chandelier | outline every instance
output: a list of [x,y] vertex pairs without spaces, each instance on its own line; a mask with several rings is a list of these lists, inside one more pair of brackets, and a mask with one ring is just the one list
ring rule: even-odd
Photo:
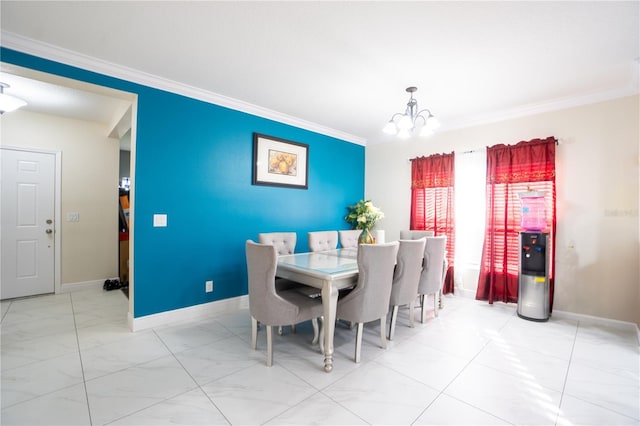
[[[404,139],[409,138],[416,130],[420,136],[430,136],[439,125],[437,118],[427,109],[419,110],[417,100],[413,97],[413,93],[417,91],[417,87],[412,86],[405,90],[411,95],[404,113],[395,113],[383,129],[384,133],[394,135]],[[423,113],[427,114],[426,118]]]
[[9,112],[24,106],[27,104],[24,100],[18,98],[4,93],[4,89],[10,87],[7,83],[0,82],[0,114],[3,114],[5,112]]

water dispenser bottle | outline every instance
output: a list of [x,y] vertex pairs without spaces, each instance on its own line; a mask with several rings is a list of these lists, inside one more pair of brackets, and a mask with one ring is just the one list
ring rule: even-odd
[[521,227],[528,231],[541,231],[547,227],[546,218],[546,212],[545,191],[527,191],[518,194],[521,200],[522,207],[521,212]]

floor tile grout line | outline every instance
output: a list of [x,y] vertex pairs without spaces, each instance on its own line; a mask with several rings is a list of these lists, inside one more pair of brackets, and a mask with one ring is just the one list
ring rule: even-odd
[[[470,353],[472,357],[468,363],[464,365],[463,369],[459,372],[429,404],[422,412],[421,415],[427,412],[427,418],[429,415],[429,408],[434,406],[435,401],[442,397],[443,394],[450,398],[454,399],[460,403],[488,414],[495,418],[502,420],[501,417],[477,407],[471,404],[446,393],[449,388],[450,390],[454,382],[459,379],[460,375],[469,369],[469,364],[473,362],[478,362],[478,357],[489,344],[495,340],[490,337],[484,337],[483,340],[482,346],[478,345],[476,354]],[[568,361],[564,364],[568,367],[564,375],[564,382],[562,388],[560,401],[558,406],[558,410],[556,413],[556,425],[561,418],[559,408],[562,404],[562,402],[568,399],[563,399],[565,394],[566,389],[570,389],[569,385],[571,383],[568,379],[569,375],[571,366],[577,366],[576,357],[580,355],[579,346],[582,340],[580,338],[581,334],[580,330],[574,322],[573,327],[574,330],[573,335],[573,342]],[[235,317],[222,318],[220,322],[226,322],[229,328],[225,326],[224,328],[230,331],[229,337],[235,336],[243,340],[241,336],[246,336],[245,328],[241,327],[242,322]],[[346,410],[345,414],[347,412],[351,413],[359,419],[361,418],[347,408],[343,406],[339,402],[332,399],[325,393],[327,389],[332,384],[319,386],[317,387],[313,386],[314,381],[312,380],[308,381],[298,376],[293,371],[289,370],[291,374],[295,375],[300,379],[311,386],[311,387],[317,389],[305,401],[309,398],[313,397],[313,395],[321,394],[325,397],[329,398],[330,400]],[[587,399],[576,397],[567,392],[567,398],[575,398],[584,402],[594,407],[593,409],[600,408],[609,412],[619,414],[619,415],[633,420],[638,420],[626,414],[617,411],[617,410],[602,406]],[[75,345],[80,351],[80,356],[82,355],[82,351],[80,349],[79,324],[76,311],[78,307],[78,300],[73,296],[72,306],[74,317],[74,329],[76,345]],[[490,321],[492,329],[499,333],[504,331],[509,325],[515,323],[506,316],[505,315],[505,320],[501,325],[496,321]],[[85,395],[87,395],[87,409],[89,409],[88,400],[87,382],[85,373],[84,362],[88,360],[81,358],[81,366],[83,374],[83,379],[85,390]],[[202,391],[215,407],[215,404],[202,388],[207,386],[203,384],[204,385],[197,385],[201,393]],[[366,361],[367,364],[372,362],[377,364],[381,362],[379,357],[375,357]],[[182,351],[172,351],[168,348],[170,352],[176,359]],[[156,336],[162,341],[163,345],[167,346],[170,341],[164,341],[156,332]],[[190,391],[185,391],[170,398],[166,398],[162,401],[165,401],[188,392]],[[223,417],[227,422],[228,420],[225,415],[218,409],[221,416],[220,421]],[[37,398],[61,390],[59,389],[36,397]],[[504,314],[513,316],[513,312],[504,312]],[[77,385],[79,382],[75,385],[70,385],[60,389],[69,388]],[[407,340],[406,339],[401,341],[404,343],[409,343],[411,339]],[[295,410],[296,405],[300,405],[301,401],[292,406]],[[379,351],[381,357],[386,351]],[[180,364],[185,371],[187,370],[181,362]],[[348,375],[358,370],[349,371],[347,375]],[[570,334],[567,333],[567,338],[571,338]],[[133,414],[133,413],[122,417],[125,418]],[[284,364],[281,366],[288,370]],[[212,383],[220,378],[210,381]],[[238,326],[234,326],[234,322],[238,324]],[[560,380],[562,376],[556,378]],[[135,413],[143,410],[142,408]],[[582,327],[585,327],[581,324],[578,324]],[[313,379],[312,377],[308,377],[308,379]],[[364,422],[367,422],[363,419],[360,419]],[[400,339],[396,342],[400,343]],[[229,412],[229,414],[233,414],[233,412]],[[232,330],[238,331],[236,333]],[[151,405],[154,406],[158,403]],[[188,370],[186,374],[189,374]],[[558,385],[557,388],[561,388]],[[195,388],[191,390],[195,391]],[[91,415],[90,411],[88,415]]]
[[[151,333],[155,334],[156,336],[168,350],[173,358],[179,363],[181,367],[193,381],[196,387],[163,399],[152,404],[144,407],[111,420],[104,425],[108,425],[136,414],[144,411],[152,407],[157,406],[163,403],[198,389],[204,393],[208,397],[208,396],[197,382],[186,369],[171,350],[157,333],[155,329],[151,329]],[[213,402],[208,398],[224,418],[226,421],[226,417]],[[139,365],[146,364],[144,363],[140,363],[135,365],[118,371],[119,372]],[[151,362],[164,357],[168,357],[168,355],[164,355],[163,357],[157,358],[147,362]]]
[[[555,424],[557,425],[558,420],[561,413],[561,409],[560,408],[564,399],[565,391],[571,367],[574,362],[573,358],[573,354],[576,344],[578,340],[578,335],[581,323],[579,319],[576,326],[575,335],[569,362],[565,376],[561,397],[558,409],[558,417]],[[569,394],[566,395],[586,403],[600,408],[607,411],[615,413],[621,416],[626,417],[633,420],[640,421],[640,411],[637,418],[632,417],[627,414],[611,408],[606,406],[601,405],[593,401]]]
[[562,414],[561,406],[562,408],[562,403],[564,399],[565,392],[570,370],[572,365],[573,359],[573,355],[580,326],[580,322],[578,319],[575,329],[572,345],[571,352],[569,358],[565,375],[563,382],[563,385],[558,406],[558,410],[556,415],[556,419],[554,423],[557,426],[560,419]]
[[76,316],[74,306],[73,293],[69,293],[70,300],[72,313],[73,314],[74,324],[78,353],[82,375],[82,382],[84,390],[86,400],[87,412],[89,420],[89,424],[93,426],[93,419],[92,421],[91,411],[88,392],[86,381],[84,365],[82,356],[82,352],[80,348],[80,341],[78,333],[78,328],[76,320]]
[[[488,411],[484,409],[471,404],[467,401],[462,400],[452,395],[445,393],[443,390],[434,401],[443,395],[449,398],[455,399],[457,401],[476,410],[480,411],[492,417],[500,420],[508,424],[513,425],[517,424],[500,417],[494,413]],[[415,424],[415,422],[411,424]]]
[[[416,418],[412,423],[413,424],[426,412],[441,395],[451,396],[445,393],[445,392],[451,385],[469,366],[491,342],[490,338],[484,342],[482,346],[477,352],[464,366],[449,382],[447,385],[440,390],[438,394],[422,411]],[[464,403],[468,405],[479,410],[485,411],[467,402]],[[490,414],[494,417],[498,418],[495,414]]]
[[2,324],[2,321],[3,323],[6,316],[9,312],[13,303],[13,302],[14,301],[10,300],[6,309],[2,315],[2,317],[0,320],[0,324]]
[[[4,410],[42,397],[57,392],[61,390],[70,388],[79,384],[80,383],[75,383],[37,395],[1,408],[4,412]],[[27,367],[34,364],[44,362],[48,360],[61,358],[69,355],[74,352],[69,352],[56,356],[41,360],[34,361],[29,363],[8,369],[1,372],[0,373],[1,374],[17,369]],[[71,314],[73,318],[73,308],[71,304],[70,305],[72,312]],[[26,298],[34,298],[38,296],[30,296]],[[71,299],[69,295],[69,300],[71,303]],[[74,319],[74,328],[75,326],[75,317]],[[76,345],[77,343],[77,334],[76,336]],[[84,373],[83,375],[83,384],[84,382]],[[28,340],[35,340],[33,339],[25,339]],[[81,366],[81,372],[82,370],[82,364]]]
[[[226,420],[229,425],[232,425],[227,416],[218,406],[211,398],[208,393],[204,390],[202,385],[197,381],[180,360],[177,356],[177,353],[174,353],[164,340],[160,336],[154,328],[152,331],[167,349],[176,361],[181,367],[184,371],[191,379],[196,386],[195,388],[180,394],[181,395],[185,394],[194,390],[199,389],[203,393],[216,409],[220,414]],[[223,377],[218,378],[208,383],[212,383],[217,380]],[[172,399],[180,395],[176,395],[170,398]],[[167,401],[166,399],[161,402]]]

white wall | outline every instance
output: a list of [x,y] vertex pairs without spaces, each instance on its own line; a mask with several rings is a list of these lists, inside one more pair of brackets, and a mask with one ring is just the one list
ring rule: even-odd
[[[61,245],[61,283],[63,287],[70,284],[83,284],[118,276],[118,175],[119,141],[107,137],[108,129],[102,124],[35,113],[23,110],[2,115],[1,141],[2,145],[20,147],[37,148],[62,151],[61,196]],[[70,222],[66,220],[68,212],[79,212],[80,222]]]
[[[410,158],[444,152],[473,150],[501,143],[512,144],[525,140],[554,136],[561,141],[557,149],[557,234],[556,277],[554,309],[576,313],[632,322],[640,324],[639,195],[639,120],[639,96],[633,96],[600,103],[437,134],[427,140],[414,140],[367,146],[366,152],[366,195],[385,212],[385,218],[375,227],[386,231],[387,240],[398,239],[400,229],[408,229],[410,210]],[[464,235],[457,234],[456,239],[464,239]]]

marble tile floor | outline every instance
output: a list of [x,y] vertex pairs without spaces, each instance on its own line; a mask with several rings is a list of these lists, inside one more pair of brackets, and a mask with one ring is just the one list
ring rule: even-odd
[[250,350],[250,321],[248,309],[203,320],[130,333],[126,324],[128,299],[119,291],[88,290],[66,294],[35,297],[1,303],[1,425],[17,425],[410,425],[640,425],[640,363],[637,331],[592,320],[557,318],[541,323],[524,320],[515,315],[516,305],[490,304],[453,296],[445,297],[444,308],[436,319],[431,314],[427,323],[408,328],[408,310],[400,310],[396,336],[385,351],[379,347],[378,321],[365,326],[361,364],[353,363],[355,331],[339,323],[336,329],[335,371],[325,374],[319,349],[310,345],[312,330],[310,324],[301,324],[295,335],[285,328],[285,334],[274,338],[274,367],[265,367],[266,337],[261,329],[258,351]]

